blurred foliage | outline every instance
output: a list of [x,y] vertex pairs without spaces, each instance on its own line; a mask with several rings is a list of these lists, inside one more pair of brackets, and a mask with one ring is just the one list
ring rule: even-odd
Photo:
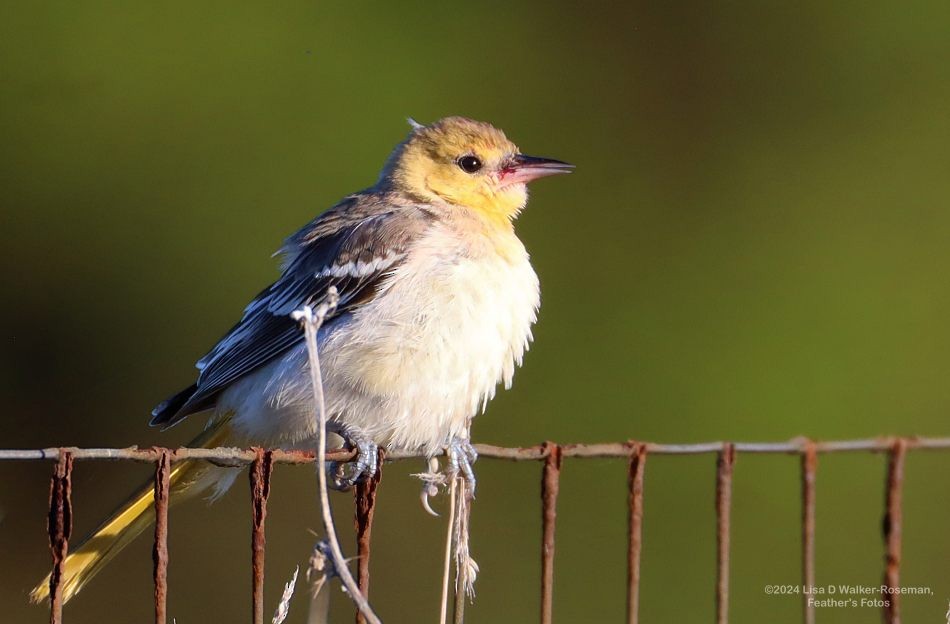
[[[950,115],[950,3],[866,3],[391,3],[47,2],[0,6],[0,248],[2,252],[1,446],[180,444],[201,428],[196,420],[163,435],[145,426],[150,406],[193,379],[191,364],[238,316],[244,304],[277,273],[270,255],[286,235],[345,194],[371,184],[388,151],[407,133],[406,115],[425,121],[453,113],[491,120],[529,152],[576,162],[573,177],[540,182],[518,227],[542,279],[544,303],[534,345],[512,391],[502,394],[475,424],[476,440],[504,444],[562,441],[835,438],[893,434],[950,435],[950,245]],[[712,615],[714,574],[713,457],[654,457],[647,467],[642,612],[644,622],[700,621]],[[555,612],[560,622],[619,621],[623,611],[625,516],[622,461],[568,461],[563,472]],[[765,596],[763,584],[799,582],[798,465],[793,457],[739,457],[736,474],[732,622],[797,621],[798,598]],[[471,544],[483,570],[470,622],[519,622],[535,619],[539,566],[538,466],[482,462]],[[243,481],[215,506],[185,505],[171,512],[170,612],[180,623],[242,621],[249,607],[249,495]],[[417,508],[416,464],[387,466],[375,539],[373,600],[388,623],[426,621],[436,617],[443,524]],[[875,584],[881,579],[882,456],[822,457],[818,481],[818,583]],[[950,455],[914,453],[907,459],[904,583],[931,587],[935,595],[904,599],[906,621],[940,621],[949,595]],[[26,605],[26,592],[49,566],[43,525],[49,464],[0,465],[0,604],[7,622],[46,622],[45,610]],[[278,468],[268,526],[268,610],[296,563],[305,563],[317,518],[309,469]],[[143,538],[66,607],[70,623],[147,621],[151,614],[150,544]],[[76,469],[76,536],[84,533],[149,472],[148,467],[82,463]],[[820,615],[837,623],[875,620],[865,609],[842,609]],[[344,494],[335,498],[343,525],[351,507]],[[336,598],[337,621],[348,621],[346,598]],[[290,621],[303,622],[298,601]]]

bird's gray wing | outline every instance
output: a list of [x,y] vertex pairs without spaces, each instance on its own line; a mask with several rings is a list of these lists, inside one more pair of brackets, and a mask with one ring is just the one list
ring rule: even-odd
[[246,308],[242,318],[196,365],[200,372],[197,384],[162,403],[152,411],[151,425],[172,426],[189,414],[209,408],[219,392],[238,379],[270,361],[304,339],[302,330],[290,315],[305,305],[316,306],[325,300],[330,286],[335,286],[339,294],[339,303],[331,319],[367,303],[375,297],[379,284],[402,263],[412,242],[425,228],[432,217],[427,212],[403,208],[387,211],[369,210],[344,203],[322,215],[289,239],[282,251],[285,257],[284,271],[278,280],[259,294]]

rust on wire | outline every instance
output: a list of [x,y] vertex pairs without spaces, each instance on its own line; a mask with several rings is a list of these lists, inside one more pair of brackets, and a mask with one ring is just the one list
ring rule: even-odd
[[60,624],[62,620],[63,599],[61,586],[64,562],[68,552],[68,543],[72,529],[71,476],[74,458],[70,452],[64,450],[59,453],[58,460],[51,479],[48,522],[49,545],[52,557],[52,569],[50,577],[50,624]]
[[[364,597],[369,598],[371,538],[375,510],[377,491],[382,478],[382,470],[385,453],[384,448],[379,448],[377,452],[377,472],[370,478],[360,480],[356,485],[354,491],[355,502],[354,517],[354,525],[357,541],[357,563],[358,567],[357,584]],[[356,608],[356,624],[365,624],[366,620],[362,612]]]
[[886,548],[884,573],[882,587],[883,613],[884,621],[888,624],[901,624],[899,594],[896,590],[899,586],[899,576],[901,560],[902,522],[902,491],[904,472],[904,463],[907,447],[907,440],[897,439],[892,446],[888,458],[885,510],[883,521],[883,532]]
[[256,456],[249,472],[249,478],[252,501],[252,619],[254,624],[264,624],[264,577],[265,555],[265,524],[267,509],[267,502],[270,490],[270,480],[273,466],[272,457],[272,452],[255,446],[253,450]]
[[559,481],[562,458],[562,448],[554,442],[546,442],[541,446],[545,457],[542,480],[542,578],[541,601],[541,624],[551,624],[553,615],[553,591],[556,515],[556,507],[559,490]]
[[[69,451],[75,460],[127,460],[152,463],[158,459],[157,449],[121,448],[87,448],[68,447],[36,449],[0,449],[0,461],[19,460],[57,460],[62,451]],[[250,449],[220,447],[216,448],[180,448],[173,451],[175,460],[195,459],[232,466],[248,465],[256,461],[256,454]],[[813,443],[818,453],[860,452],[890,452],[896,440],[893,436],[850,440],[818,441]],[[562,457],[591,458],[628,458],[630,446],[626,443],[601,443],[597,444],[569,444],[561,446]],[[543,445],[526,447],[505,447],[476,443],[475,448],[481,458],[533,461],[546,459],[548,452]],[[732,443],[737,453],[801,455],[805,443],[801,437],[780,442],[744,442]],[[715,441],[689,444],[644,443],[650,455],[676,455],[717,454],[723,449],[724,442]],[[902,439],[907,449],[934,450],[950,450],[950,437],[934,438],[912,437]],[[315,462],[315,452],[274,449],[272,459],[273,463],[303,464]],[[348,461],[355,457],[356,451],[345,449],[327,450],[327,461]],[[386,457],[390,461],[425,457],[418,452],[404,451],[391,451]]]
[[154,608],[156,624],[165,624],[167,619],[166,613],[167,607],[167,577],[168,555],[168,517],[171,464],[169,450],[159,448],[154,481],[155,522],[153,552]]
[[[809,440],[805,444],[801,460],[802,525],[802,582],[804,587],[809,588],[816,586],[815,567],[815,527],[816,493],[817,452],[814,443]],[[803,595],[803,611],[805,624],[815,624],[815,605],[810,592]]]
[[[884,620],[892,624],[900,623],[899,583],[902,531],[902,491],[906,453],[910,450],[950,450],[950,438],[885,437],[819,442],[801,438],[778,442],[666,444],[643,442],[560,445],[550,442],[535,446],[510,448],[481,444],[475,446],[481,457],[517,461],[543,461],[542,495],[543,513],[541,623],[552,621],[556,507],[562,458],[626,458],[628,462],[628,574],[627,623],[638,623],[643,501],[643,477],[647,455],[717,454],[716,512],[717,516],[717,574],[716,607],[717,623],[728,622],[730,531],[732,484],[736,453],[795,454],[800,456],[802,509],[802,579],[805,586],[815,586],[815,485],[819,453],[886,452],[888,456],[886,496],[883,529],[885,545],[885,566],[882,591]],[[253,465],[250,476],[253,504],[253,593],[254,623],[263,621],[264,525],[273,463],[314,463],[314,452],[231,448],[101,448],[53,447],[38,449],[0,449],[0,461],[56,460],[50,491],[48,530],[53,567],[49,579],[51,624],[62,623],[63,568],[72,528],[71,472],[75,460],[122,460],[155,463],[155,543],[154,548],[155,622],[166,624],[167,568],[167,521],[172,463],[186,459],[228,466]],[[359,577],[362,590],[368,589],[369,546],[379,475],[357,492],[357,529],[360,552]],[[353,450],[337,449],[327,452],[327,459],[344,462],[355,457]],[[415,452],[388,452],[388,461],[419,457]],[[814,624],[814,609],[805,601],[804,622]],[[456,620],[460,620],[463,612],[457,603]]]
[[629,442],[630,454],[628,460],[628,533],[627,578],[628,582],[626,612],[628,624],[637,624],[639,620],[640,565],[642,538],[643,499],[643,484],[645,465],[647,457],[647,446],[641,443]]
[[717,571],[716,610],[717,624],[724,624],[728,623],[730,535],[731,504],[732,492],[732,481],[736,452],[735,445],[731,443],[724,443],[717,460],[716,504],[717,526]]

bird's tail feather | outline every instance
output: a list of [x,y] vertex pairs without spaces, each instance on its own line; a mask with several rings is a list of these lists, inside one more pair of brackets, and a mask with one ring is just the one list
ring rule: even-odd
[[[61,583],[64,603],[68,601],[78,593],[92,577],[96,574],[123,549],[154,522],[154,513],[149,513],[154,507],[154,482],[150,480],[122,505],[90,536],[81,542],[77,548],[68,554],[64,562]],[[197,494],[215,480],[205,478],[211,470],[221,470],[202,461],[185,460],[174,464],[169,478],[172,501],[176,503]],[[192,447],[217,447],[227,436],[227,422],[223,420],[210,426],[187,446]],[[32,602],[38,603],[50,597],[50,574],[31,591],[30,598]]]

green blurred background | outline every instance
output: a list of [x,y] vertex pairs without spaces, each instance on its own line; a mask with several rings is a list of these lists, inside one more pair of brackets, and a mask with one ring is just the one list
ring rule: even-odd
[[[950,434],[950,210],[950,39],[948,2],[868,3],[392,3],[296,2],[254,6],[240,3],[7,2],[0,9],[0,240],[2,247],[1,447],[178,445],[196,433],[200,418],[164,434],[146,427],[148,409],[195,377],[191,364],[235,321],[246,302],[277,273],[270,255],[286,235],[347,193],[370,185],[390,148],[405,136],[407,115],[426,122],[455,113],[495,122],[527,152],[576,163],[575,176],[539,182],[518,227],[541,277],[544,299],[534,345],[512,391],[501,394],[473,429],[477,441],[509,445],[642,439],[671,442]],[[711,621],[714,583],[714,457],[651,457],[647,468],[641,615],[644,622]],[[555,608],[558,622],[620,621],[624,610],[625,482],[623,461],[576,460],[565,463],[559,516]],[[735,475],[732,587],[733,622],[794,622],[800,617],[799,598],[764,595],[765,584],[799,582],[798,461],[791,456],[739,456]],[[482,571],[469,622],[522,622],[536,619],[539,578],[539,465],[481,461],[471,544]],[[249,606],[249,498],[243,478],[220,503],[177,506],[171,513],[170,605],[178,623],[247,621]],[[415,462],[387,466],[375,536],[372,599],[387,623],[435,621],[444,523],[421,512]],[[821,458],[818,486],[817,583],[879,584],[884,457],[861,454]],[[932,588],[934,595],[904,599],[905,621],[941,621],[950,593],[950,454],[911,453],[907,461],[903,582]],[[44,622],[48,614],[26,603],[27,591],[49,568],[44,524],[50,463],[0,464],[0,608],[5,622]],[[267,611],[297,563],[305,563],[318,521],[311,469],[282,467],[275,474],[268,525]],[[151,618],[151,545],[143,538],[121,556],[66,609],[68,622],[143,622]],[[84,534],[151,471],[147,466],[81,462],[75,470],[75,535]],[[820,622],[875,622],[879,613],[865,609],[819,610]],[[351,498],[334,498],[348,544]],[[334,621],[351,621],[346,598],[335,596]],[[295,601],[290,622],[303,622],[303,603]]]

